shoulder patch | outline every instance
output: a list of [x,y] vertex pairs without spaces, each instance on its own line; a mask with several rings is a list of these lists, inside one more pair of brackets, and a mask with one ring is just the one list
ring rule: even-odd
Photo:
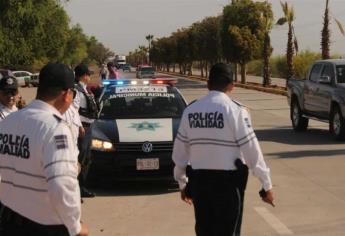
[[57,149],[66,149],[68,148],[68,144],[67,135],[56,135],[54,136],[55,144]]

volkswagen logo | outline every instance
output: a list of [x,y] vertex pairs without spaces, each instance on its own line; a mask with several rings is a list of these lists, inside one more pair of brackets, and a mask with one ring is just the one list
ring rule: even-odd
[[142,148],[143,152],[148,153],[152,151],[153,147],[152,143],[148,142],[144,142],[142,146]]

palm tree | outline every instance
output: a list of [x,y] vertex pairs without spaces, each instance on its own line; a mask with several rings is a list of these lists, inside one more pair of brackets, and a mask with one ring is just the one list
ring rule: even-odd
[[294,10],[293,6],[289,6],[287,2],[283,3],[284,2],[280,2],[284,15],[284,17],[280,18],[277,22],[278,25],[282,25],[286,23],[288,24],[288,39],[286,52],[287,66],[288,66],[287,79],[289,79],[293,78],[294,74],[293,58],[295,51],[298,52],[298,45],[295,33],[294,31],[293,22],[295,18]]
[[322,59],[329,59],[330,57],[330,41],[329,18],[329,0],[326,0],[326,6],[324,16],[324,22],[322,32],[321,46],[322,54]]
[[148,47],[149,51],[151,48],[151,44],[154,37],[154,36],[149,34],[150,35],[148,35],[145,37],[147,41],[148,39],[149,46]]
[[[263,22],[265,27],[264,30],[264,42],[262,54],[263,58],[264,65],[263,66],[263,86],[268,86],[271,84],[271,80],[270,61],[270,57],[272,53],[273,49],[271,46],[270,32],[271,32],[273,22],[272,18],[268,17],[267,15],[263,15]],[[266,2],[268,5],[267,1]]]
[[148,40],[149,45],[148,46],[148,63],[150,63],[149,54],[150,54],[152,39],[153,41],[154,36],[149,34],[150,35],[148,35],[145,37],[147,41]]

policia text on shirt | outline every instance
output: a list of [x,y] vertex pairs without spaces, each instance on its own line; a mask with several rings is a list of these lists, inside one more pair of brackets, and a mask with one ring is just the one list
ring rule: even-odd
[[[172,158],[175,164],[174,175],[179,184],[182,200],[194,206],[196,223],[195,228],[197,236],[217,236],[240,235],[242,218],[244,194],[247,181],[249,167],[255,176],[259,178],[266,193],[264,201],[272,204],[273,198],[272,185],[270,177],[270,170],[266,165],[254,131],[251,124],[249,114],[246,108],[238,102],[234,101],[226,94],[233,90],[233,76],[230,66],[220,63],[211,68],[208,82],[209,94],[189,105],[184,111],[175,140]],[[186,166],[189,167],[186,175]]]
[[0,133],[0,153],[3,154],[9,154],[9,155],[26,159],[30,158],[29,143],[29,138],[24,135],[18,135],[6,134]]

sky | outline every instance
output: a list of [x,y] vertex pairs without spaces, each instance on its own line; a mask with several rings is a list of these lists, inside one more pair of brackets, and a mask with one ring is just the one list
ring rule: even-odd
[[[72,24],[80,24],[87,35],[94,36],[107,47],[114,51],[117,54],[122,54],[126,55],[129,51],[133,51],[140,45],[148,45],[145,35],[152,34],[156,38],[168,36],[173,32],[183,27],[186,27],[209,16],[216,16],[222,14],[223,7],[228,4],[232,0],[71,0],[63,5],[70,16]],[[300,50],[320,51],[320,41],[325,4],[326,0],[285,0],[294,7],[296,19],[295,20],[295,30],[299,45]],[[344,56],[345,54],[345,37],[341,35],[333,18],[335,17],[343,23],[345,29],[345,0],[330,0],[331,24],[331,53]],[[274,55],[281,55],[285,53],[287,37],[287,26],[275,26],[272,30],[271,37]],[[283,15],[279,0],[268,0],[272,5],[275,21]]]

